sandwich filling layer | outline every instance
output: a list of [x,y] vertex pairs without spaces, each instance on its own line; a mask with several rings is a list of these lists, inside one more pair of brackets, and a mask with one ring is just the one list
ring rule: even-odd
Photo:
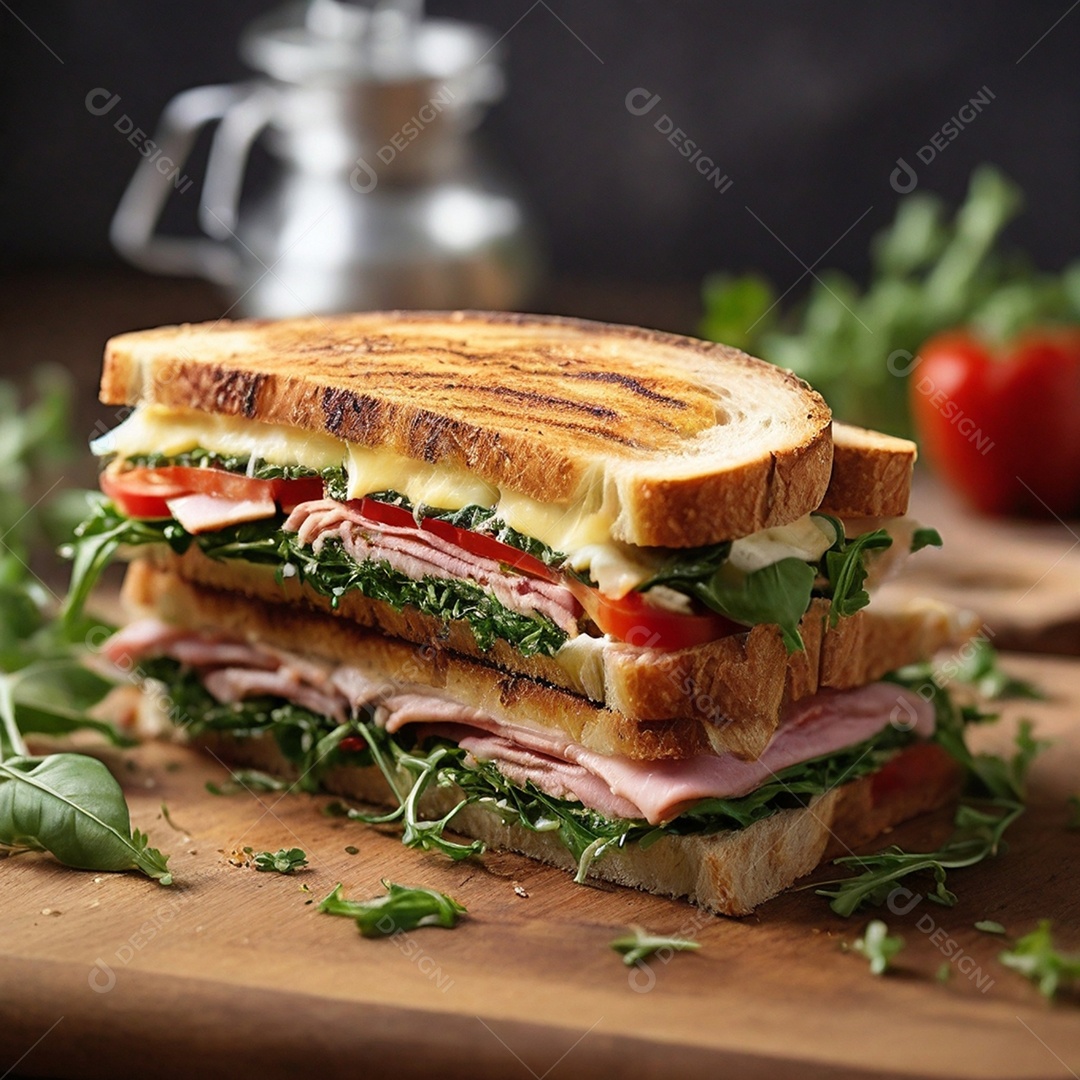
[[444,621],[467,621],[480,649],[501,638],[523,653],[553,656],[581,634],[669,651],[699,645],[762,624],[777,625],[790,652],[803,647],[798,626],[814,597],[829,599],[831,624],[868,604],[867,584],[887,548],[911,550],[938,541],[932,530],[905,530],[905,523],[884,522],[848,537],[843,521],[822,514],[700,549],[635,548],[613,541],[603,501],[594,491],[572,506],[542,506],[514,493],[494,491],[468,476],[298,429],[192,412],[143,407],[93,445],[109,461],[100,483],[113,504],[98,508],[82,530],[82,540],[97,547],[87,569],[98,567],[118,548],[163,543],[180,553],[194,545],[212,558],[272,566],[281,579],[295,578],[336,602],[351,589],[400,609],[410,606]]
[[687,821],[709,818],[710,808],[728,808],[728,827],[739,820],[738,804],[769,788],[779,808],[792,803],[787,796],[816,794],[878,768],[892,753],[914,741],[934,738],[936,722],[935,709],[924,697],[896,683],[880,682],[849,691],[823,692],[791,705],[766,751],[756,762],[744,762],[729,754],[701,755],[683,760],[643,761],[593,752],[558,731],[506,722],[456,701],[431,687],[378,679],[351,665],[334,665],[251,642],[202,634],[150,618],[137,621],[114,636],[104,651],[119,666],[141,665],[148,674],[165,679],[179,702],[195,683],[210,704],[184,717],[195,728],[207,724],[234,731],[274,730],[274,715],[284,706],[307,715],[317,731],[337,736],[328,744],[319,740],[324,757],[371,753],[373,738],[410,747],[442,742],[455,746],[464,769],[494,768],[504,782],[615,820],[667,827],[689,814]]

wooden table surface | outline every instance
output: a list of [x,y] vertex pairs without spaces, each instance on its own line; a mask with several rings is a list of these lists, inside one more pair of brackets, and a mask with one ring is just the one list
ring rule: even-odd
[[[209,796],[203,783],[223,776],[221,766],[182,746],[148,745],[116,763],[138,825],[172,855],[177,884],[166,889],[134,875],[98,875],[63,870],[44,856],[20,855],[3,868],[3,927],[0,950],[0,1069],[17,1062],[21,1074],[106,1077],[144,1069],[160,1076],[400,1075],[573,1077],[618,1070],[628,1076],[1066,1077],[1080,1069],[1080,1012],[1076,1001],[1048,1005],[1031,985],[996,962],[1003,940],[974,930],[976,920],[993,918],[1016,937],[1051,917],[1065,947],[1080,948],[1079,833],[1066,831],[1066,798],[1080,787],[1080,662],[1011,657],[1010,669],[1038,680],[1052,700],[1009,705],[1001,722],[978,730],[979,744],[1003,751],[1023,714],[1056,743],[1033,768],[1031,810],[1013,829],[1009,853],[949,878],[960,900],[951,910],[922,899],[908,914],[885,916],[907,942],[894,974],[875,979],[860,956],[846,951],[870,916],[839,919],[813,891],[789,892],[741,921],[707,916],[686,905],[623,889],[575,886],[567,875],[506,853],[461,865],[403,848],[393,835],[318,813],[325,799],[303,795]],[[313,904],[341,880],[351,898],[377,894],[381,877],[440,888],[467,904],[469,915],[456,930],[423,929],[394,940],[364,940],[349,920],[318,914]],[[703,948],[642,971],[628,970],[607,944],[630,923],[695,937]],[[296,876],[281,876],[230,865],[227,854],[247,844],[258,850],[301,845],[312,866]],[[938,843],[949,830],[947,814],[899,828],[892,838],[908,847]],[[952,976],[943,985],[934,976],[944,963]],[[176,830],[160,814],[164,801]]]

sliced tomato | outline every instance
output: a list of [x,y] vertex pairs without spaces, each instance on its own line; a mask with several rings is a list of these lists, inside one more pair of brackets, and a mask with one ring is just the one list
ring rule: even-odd
[[167,518],[172,516],[167,505],[167,500],[190,494],[190,489],[159,475],[161,470],[143,468],[120,471],[108,469],[101,473],[99,480],[101,489],[120,509],[127,516],[137,518]]
[[606,596],[594,588],[570,582],[574,594],[601,631],[621,641],[664,651],[673,651],[702,644],[745,631],[745,627],[715,613],[687,614],[665,610],[649,603],[642,593],[631,592],[617,599]]
[[322,497],[323,487],[321,478],[313,477],[290,480],[261,480],[215,468],[180,466],[164,466],[158,468],[106,469],[100,476],[100,487],[128,516],[142,518],[160,518],[171,517],[166,501],[188,494],[206,494],[232,500],[262,501],[268,495],[285,509],[290,509],[301,502]]

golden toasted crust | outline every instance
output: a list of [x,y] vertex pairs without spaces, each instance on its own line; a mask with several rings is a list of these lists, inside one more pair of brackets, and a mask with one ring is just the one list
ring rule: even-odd
[[370,446],[384,446],[416,460],[462,467],[495,485],[550,503],[570,502],[597,481],[617,512],[615,538],[641,545],[684,547],[717,542],[789,522],[817,508],[828,485],[832,455],[829,411],[821,397],[792,374],[724,346],[647,330],[567,319],[502,313],[385,312],[335,317],[175,326],[121,335],[107,342],[100,397],[107,404],[155,403],[290,425]]
[[[283,592],[267,573],[231,574],[232,566],[189,554],[182,559],[159,552],[160,564],[143,558],[130,566],[124,588],[125,601],[135,610],[151,610],[172,623],[257,637],[279,647],[321,655],[341,663],[363,661],[394,673],[414,665],[412,680],[448,688],[469,704],[508,718],[518,706],[534,710],[543,726],[559,728],[590,749],[642,759],[730,751],[748,759],[759,756],[774,733],[786,705],[823,689],[849,689],[874,680],[894,668],[929,657],[940,647],[966,637],[945,609],[914,609],[881,617],[865,610],[826,629],[827,602],[817,600],[801,626],[806,650],[788,655],[776,627],[757,627],[747,633],[672,654],[613,643],[602,649],[594,701],[584,696],[586,688],[556,657],[520,657],[509,647],[480,653],[466,624],[453,624],[448,639],[437,636],[438,622],[416,613],[397,613],[387,605],[348,593],[334,614],[325,599],[291,582]],[[369,630],[383,626],[384,616],[400,636],[411,635],[412,644]]]
[[832,431],[834,452],[832,474],[821,510],[838,516],[873,517],[892,517],[906,514],[909,502],[914,465],[917,454],[916,443],[848,424],[834,423]]
[[[824,859],[856,849],[903,821],[948,804],[958,792],[962,773],[954,760],[934,744],[919,744],[899,753],[882,770],[817,797],[807,809],[781,811],[742,830],[703,836],[664,836],[644,850],[634,844],[612,850],[591,865],[589,876],[663,895],[686,899],[708,910],[725,915],[745,915],[815,869]],[[564,869],[576,869],[575,861],[553,834],[536,832],[506,823],[481,805],[469,805],[456,814],[453,827],[460,835],[481,839],[491,848],[515,851]],[[296,775],[271,738],[239,738],[207,732],[197,740],[221,760],[236,765],[252,766],[292,778]],[[377,768],[342,767],[330,771],[321,781],[326,791],[370,804],[394,805],[387,783]],[[420,802],[421,813],[434,818],[448,812],[462,797],[459,789],[430,787]],[[907,770],[918,777],[918,783],[901,782]],[[408,787],[412,780],[402,775],[399,786]]]

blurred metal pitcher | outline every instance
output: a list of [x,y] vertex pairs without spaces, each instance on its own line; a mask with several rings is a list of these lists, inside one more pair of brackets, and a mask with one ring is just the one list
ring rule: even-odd
[[[521,199],[482,154],[472,135],[485,108],[502,95],[503,81],[493,36],[484,28],[450,20],[425,20],[417,0],[378,3],[369,8],[331,0],[313,0],[280,8],[248,25],[240,39],[241,57],[268,76],[243,84],[200,87],[177,95],[165,109],[154,141],[181,169],[203,127],[216,120],[198,212],[205,237],[167,237],[155,231],[174,184],[148,160],[141,163],[122,198],[110,228],[114,246],[133,263],[152,272],[202,275],[226,287],[242,315],[270,317],[396,307],[512,309],[522,307],[539,273],[537,247]],[[258,138],[276,164],[268,185],[241,200],[249,153]]]

